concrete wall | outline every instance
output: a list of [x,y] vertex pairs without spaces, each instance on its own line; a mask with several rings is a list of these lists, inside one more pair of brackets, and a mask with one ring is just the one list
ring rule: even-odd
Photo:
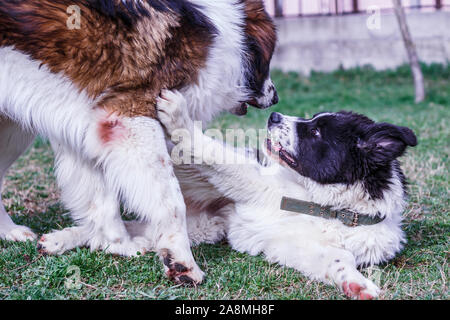
[[[409,61],[408,60],[395,15],[387,13],[382,13],[380,19],[380,30],[370,30],[367,26],[368,15],[353,15],[330,17],[311,17],[278,19],[279,43],[271,66],[286,71],[297,71],[308,75],[312,70],[319,71],[332,71],[337,69],[341,66],[345,68],[367,65],[371,65],[380,70],[394,68]],[[412,12],[407,15],[409,26],[418,50],[420,60],[426,63],[448,63],[450,59],[450,12]]]

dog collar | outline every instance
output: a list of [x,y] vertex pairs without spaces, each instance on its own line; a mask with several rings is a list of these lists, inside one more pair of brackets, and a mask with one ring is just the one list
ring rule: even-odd
[[386,218],[382,218],[378,215],[374,217],[364,215],[344,209],[342,210],[333,210],[331,206],[321,206],[315,203],[303,201],[286,197],[283,197],[281,203],[281,209],[287,211],[310,215],[312,216],[319,217],[331,220],[332,219],[336,219],[340,221],[345,225],[350,227],[354,227],[366,225],[374,225],[381,222]]

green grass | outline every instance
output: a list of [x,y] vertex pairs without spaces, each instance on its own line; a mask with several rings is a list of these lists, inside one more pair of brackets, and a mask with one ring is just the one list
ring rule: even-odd
[[[216,121],[214,125],[220,128],[264,128],[266,120],[272,110],[287,114],[307,117],[321,111],[351,110],[365,114],[374,119],[411,127],[416,132],[420,144],[401,159],[406,174],[410,182],[410,203],[404,214],[408,244],[398,257],[389,263],[363,272],[377,281],[383,289],[382,299],[448,299],[449,211],[449,128],[447,123],[450,118],[450,67],[424,66],[428,94],[427,101],[418,105],[414,105],[412,81],[409,69],[405,66],[393,71],[377,72],[369,68],[340,71],[331,74],[315,73],[308,78],[292,73],[274,72],[273,76],[281,98],[280,104],[271,110],[263,111],[251,110],[247,117],[238,119],[227,115]],[[80,248],[58,257],[43,257],[38,254],[35,243],[15,243],[0,241],[0,299],[343,299],[342,294],[335,288],[311,281],[294,270],[267,263],[262,257],[254,257],[232,251],[226,243],[201,246],[193,249],[197,262],[207,274],[206,283],[196,288],[185,288],[176,286],[165,278],[161,265],[154,253],[138,258],[124,258]],[[17,162],[6,178],[4,201],[15,222],[30,226],[39,234],[72,225],[59,201],[59,194],[53,178],[52,153],[45,141],[37,140],[32,149]],[[65,280],[72,277],[67,268],[72,266],[79,267],[82,285],[77,289],[66,289]]]

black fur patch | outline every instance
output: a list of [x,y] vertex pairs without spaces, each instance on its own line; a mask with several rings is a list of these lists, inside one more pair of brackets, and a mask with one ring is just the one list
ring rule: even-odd
[[186,0],[143,0],[139,1],[135,0],[87,0],[89,6],[102,14],[112,18],[122,20],[126,25],[131,26],[142,17],[149,17],[150,13],[142,4],[146,2],[154,9],[161,12],[172,12],[187,19],[189,23],[198,27],[201,27],[213,34],[217,34],[217,31],[214,25],[207,16],[200,11],[200,7]]
[[247,86],[253,93],[257,97],[263,96],[263,87],[266,80],[269,76],[270,70],[270,61],[266,61],[264,58],[261,46],[256,40],[249,36],[247,36],[246,47],[247,45],[247,59],[249,60],[248,69],[246,73]]
[[189,269],[187,269],[184,265],[177,263],[175,263],[174,268],[176,272],[180,273],[184,273],[189,271]]
[[189,277],[185,275],[183,275],[179,277],[179,282],[186,285],[194,285],[195,283],[195,281]]
[[295,154],[291,155],[298,163],[297,167],[291,167],[302,175],[322,184],[333,184],[340,183],[350,185],[360,181],[372,199],[382,199],[383,191],[389,188],[390,181],[394,174],[397,175],[406,191],[406,181],[397,158],[403,155],[407,147],[417,145],[417,139],[413,132],[408,128],[385,123],[377,123],[362,115],[344,111],[332,114],[318,114],[309,121],[299,118],[296,127],[297,144]]

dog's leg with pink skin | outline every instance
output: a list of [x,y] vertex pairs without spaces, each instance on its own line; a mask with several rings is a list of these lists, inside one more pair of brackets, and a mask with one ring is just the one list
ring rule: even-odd
[[370,300],[378,297],[380,290],[372,281],[366,278],[357,270],[354,256],[347,250],[331,248],[326,250],[330,253],[327,256],[327,272],[326,276],[330,278],[349,298],[353,298],[361,300]]
[[[379,288],[370,280],[366,278],[357,270],[354,256],[349,251],[319,243],[327,240],[321,238],[321,232],[304,221],[296,222],[297,217],[292,217],[283,221],[280,216],[280,224],[264,227],[255,222],[255,228],[252,227],[253,222],[246,222],[245,228],[242,228],[242,220],[232,220],[229,230],[229,240],[234,249],[256,255],[263,252],[269,261],[278,263],[298,270],[312,279],[335,285],[349,297],[363,300],[374,299],[379,295]],[[262,239],[260,247],[245,247],[244,238],[255,237]],[[309,238],[317,238],[313,241],[307,240]]]
[[[0,117],[0,193],[1,191],[3,179],[7,170],[14,162],[29,146],[34,139],[35,135],[25,131],[17,124],[5,118]],[[28,227],[16,225],[11,219],[4,207],[1,201],[1,192],[0,195],[0,239],[5,239],[11,241],[22,241],[33,240],[37,237]]]
[[[98,165],[102,168],[106,185],[111,190],[120,197],[126,209],[136,214],[141,222],[145,224],[144,231],[145,237],[158,253],[163,261],[167,275],[178,282],[195,284],[203,281],[203,273],[196,264],[190,248],[186,225],[186,209],[178,181],[175,175],[170,157],[167,150],[165,137],[160,123],[156,120],[146,117],[131,118],[110,116],[105,112],[100,118],[96,127],[92,127],[87,134],[91,136],[88,141],[93,143],[87,145],[88,153],[96,155]],[[104,125],[109,123],[113,125]]]

